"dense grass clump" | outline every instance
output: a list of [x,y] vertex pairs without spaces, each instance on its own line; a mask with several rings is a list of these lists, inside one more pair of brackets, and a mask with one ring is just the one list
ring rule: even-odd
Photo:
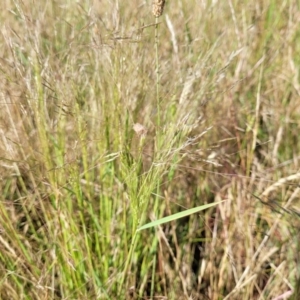
[[300,299],[299,245],[300,207],[299,165],[300,153],[300,87],[299,78],[300,48],[299,5],[297,1],[258,0],[252,1],[123,1],[55,1],[5,0],[1,8],[0,70],[0,299],[196,299],[259,300]]

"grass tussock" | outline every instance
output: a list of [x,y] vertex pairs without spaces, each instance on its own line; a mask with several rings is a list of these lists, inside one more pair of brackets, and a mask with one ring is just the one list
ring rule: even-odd
[[[231,299],[300,299],[299,258],[299,187],[300,129],[299,80],[299,7],[297,1],[191,1],[155,2],[122,1],[30,1],[6,0],[1,8],[0,54],[0,299]],[[189,209],[222,201],[218,206],[137,232],[143,224]]]

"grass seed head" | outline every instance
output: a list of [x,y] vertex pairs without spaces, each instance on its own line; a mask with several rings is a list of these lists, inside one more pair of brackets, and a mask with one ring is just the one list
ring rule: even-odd
[[154,0],[153,2],[153,6],[152,11],[154,16],[156,17],[160,17],[163,13],[164,6],[165,4],[165,0]]
[[144,126],[139,123],[137,123],[133,125],[133,128],[136,133],[139,137],[143,137],[146,136],[147,132],[147,130]]

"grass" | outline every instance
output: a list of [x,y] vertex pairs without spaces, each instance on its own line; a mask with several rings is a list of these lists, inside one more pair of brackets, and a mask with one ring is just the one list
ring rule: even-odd
[[264,0],[260,1],[167,1],[163,15],[156,19],[152,14],[150,1],[80,1],[30,1],[6,0],[1,11],[0,89],[0,299],[9,299],[254,299],[261,300],[298,299],[300,294],[299,253],[299,158],[300,148],[299,63],[300,51],[297,1]]

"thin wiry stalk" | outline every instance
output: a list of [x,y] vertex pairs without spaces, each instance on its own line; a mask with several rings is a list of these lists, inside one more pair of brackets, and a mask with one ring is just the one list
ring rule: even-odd
[[159,91],[160,76],[159,71],[159,58],[158,49],[159,45],[158,30],[158,17],[156,17],[155,30],[155,46],[156,66],[156,91],[157,111],[157,115],[156,124],[157,128],[156,129],[157,137],[156,141],[157,143],[156,145],[157,149],[156,148],[157,151],[160,146],[160,137],[158,133],[160,132],[161,120],[161,107]]
[[130,268],[132,260],[132,255],[136,247],[137,241],[137,233],[135,232],[133,237],[132,242],[130,246],[129,251],[127,258],[125,262],[125,264],[121,278],[118,290],[118,295],[121,296],[124,289],[125,276],[126,278],[128,271]]

